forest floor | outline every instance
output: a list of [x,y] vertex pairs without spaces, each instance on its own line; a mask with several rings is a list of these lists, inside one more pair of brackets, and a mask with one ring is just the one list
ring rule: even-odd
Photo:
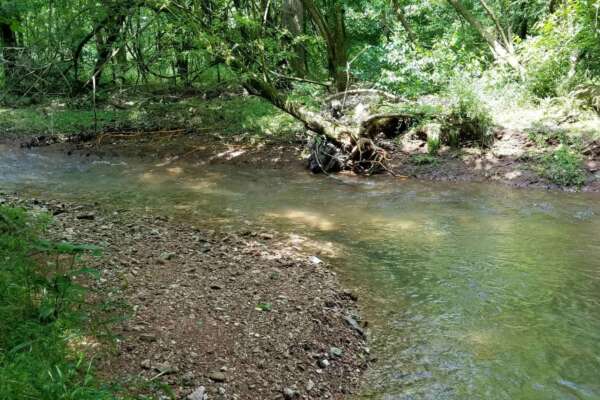
[[[304,145],[307,140],[301,125],[260,99],[233,92],[221,92],[185,96],[159,92],[149,96],[131,96],[130,100],[107,99],[95,114],[87,108],[79,108],[77,103],[54,101],[47,104],[17,108],[0,108],[0,141],[8,141],[29,142],[34,145],[63,141],[71,135],[81,135],[95,138],[86,144],[77,144],[95,152],[107,151],[113,142],[117,144],[111,151],[118,151],[118,143],[133,140],[145,142],[165,142],[175,137],[186,137],[173,146],[163,145],[156,151],[163,151],[165,156],[183,157],[210,162],[257,163],[280,167],[290,166],[297,167],[305,156]],[[494,105],[495,134],[496,140],[490,148],[468,147],[457,148],[443,147],[436,156],[428,155],[426,142],[415,135],[408,133],[389,143],[391,169],[396,175],[429,180],[466,181],[495,181],[512,186],[591,191],[600,191],[600,117],[583,118],[542,107],[516,107]],[[553,156],[564,143],[575,149],[575,156],[567,159]]]
[[179,223],[169,218],[134,214],[126,210],[108,212],[88,204],[75,204],[26,198],[0,193],[1,203],[49,212],[54,215],[49,234],[51,240],[100,245],[102,257],[86,257],[85,265],[101,272],[101,279],[87,282],[94,299],[110,300],[111,304],[125,304],[128,316],[110,329],[117,339],[115,348],[101,346],[102,351],[87,349],[95,355],[103,381],[120,383],[132,395],[149,395],[153,398],[167,398],[203,400],[202,392],[212,399],[340,399],[356,391],[370,359],[362,324],[356,313],[356,296],[350,292],[341,290],[335,274],[325,263],[303,250],[286,235],[260,229],[226,233]]

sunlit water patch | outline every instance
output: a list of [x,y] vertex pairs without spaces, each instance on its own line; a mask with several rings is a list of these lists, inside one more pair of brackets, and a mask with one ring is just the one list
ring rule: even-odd
[[390,178],[337,180],[298,171],[260,170],[228,166],[202,166],[186,163],[67,156],[49,149],[32,151],[4,151],[0,157],[0,188],[84,202],[94,202],[111,209],[170,214],[194,223],[219,224],[226,228],[251,228],[260,225],[274,227],[290,234],[290,244],[306,247],[321,257],[330,257],[345,283],[358,289],[371,331],[371,342],[378,360],[368,374],[362,399],[600,399],[600,196],[592,194],[572,194],[517,190],[492,185],[452,184],[395,180]]

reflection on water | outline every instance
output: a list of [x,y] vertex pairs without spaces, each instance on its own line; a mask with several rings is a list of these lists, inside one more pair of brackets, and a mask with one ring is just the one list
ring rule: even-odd
[[332,257],[345,282],[360,291],[366,314],[371,323],[373,345],[379,359],[370,372],[362,399],[600,399],[600,196],[591,194],[569,194],[516,190],[495,186],[393,181],[387,178],[334,180],[298,172],[212,166],[197,166],[181,162],[155,163],[119,159],[103,160],[63,156],[48,149],[29,153],[3,152],[0,158],[0,183],[2,187],[97,203],[107,207],[169,213],[190,221],[213,222],[235,227],[257,224],[270,225],[290,233],[291,245],[308,248],[316,254]]

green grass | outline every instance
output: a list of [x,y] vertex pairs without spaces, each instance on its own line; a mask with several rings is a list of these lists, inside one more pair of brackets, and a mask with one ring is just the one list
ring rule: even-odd
[[439,163],[438,159],[433,155],[431,154],[415,154],[411,156],[411,163],[418,166],[423,166],[428,165],[437,166]]
[[22,137],[34,135],[63,134],[73,134],[83,132],[136,130],[146,131],[183,128],[195,130],[201,133],[230,136],[235,135],[265,137],[284,137],[297,131],[300,125],[289,116],[279,111],[262,99],[248,96],[234,96],[229,98],[206,100],[195,98],[183,98],[176,101],[166,101],[162,98],[154,98],[150,99],[136,98],[132,100],[133,105],[126,109],[119,109],[107,103],[99,105],[95,116],[89,105],[75,108],[64,104],[57,105],[33,106],[22,108],[0,108],[0,137]]
[[93,311],[85,302],[85,290],[76,283],[78,277],[94,272],[80,267],[78,260],[80,254],[94,248],[67,244],[54,244],[38,239],[49,220],[46,216],[34,216],[21,209],[0,206],[0,315],[0,400],[32,399],[51,400],[102,400],[115,398],[113,390],[97,381],[94,375],[93,362],[87,355],[85,341],[95,336],[92,328],[97,326]]

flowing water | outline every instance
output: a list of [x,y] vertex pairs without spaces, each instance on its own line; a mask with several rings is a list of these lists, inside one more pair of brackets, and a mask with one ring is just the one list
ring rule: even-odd
[[49,149],[26,152],[0,147],[0,189],[15,190],[41,196],[98,203],[107,208],[171,214],[195,223],[216,223],[227,229],[257,225],[270,226],[289,233],[293,243],[299,243],[330,259],[345,284],[359,291],[365,316],[370,322],[372,348],[378,359],[368,375],[362,399],[600,399],[600,195],[517,190],[493,185],[399,181],[389,178],[336,180],[299,171],[254,169],[229,166],[208,166],[122,158],[70,157]]

